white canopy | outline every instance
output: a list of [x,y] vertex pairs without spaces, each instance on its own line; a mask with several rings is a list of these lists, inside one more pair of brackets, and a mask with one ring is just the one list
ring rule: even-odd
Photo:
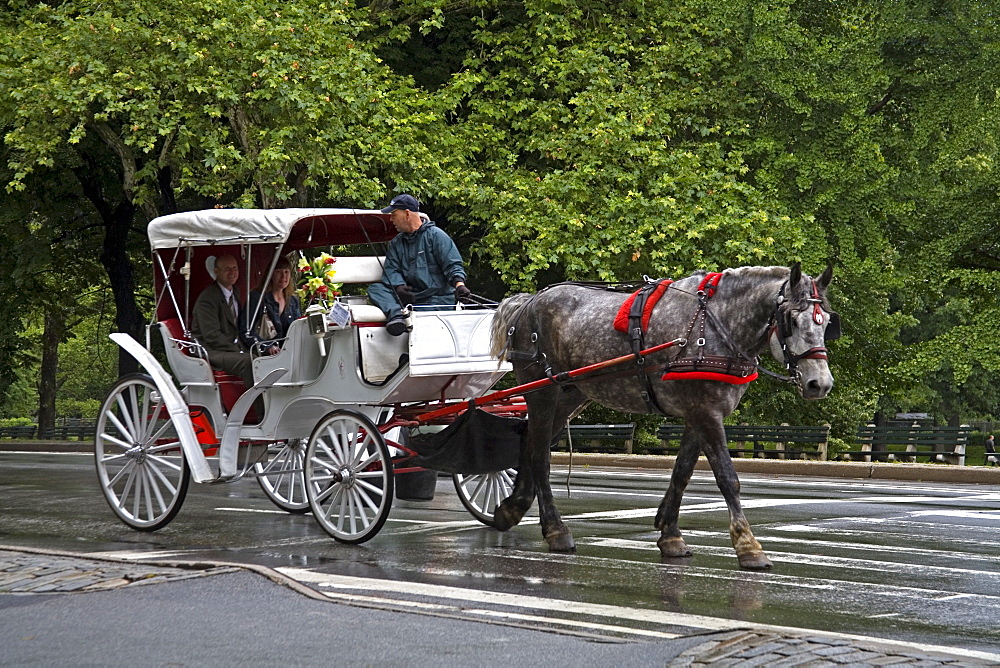
[[[202,246],[220,244],[263,243],[283,243],[288,241],[296,225],[311,227],[309,238],[315,230],[318,243],[355,243],[363,220],[367,229],[375,219],[387,225],[385,231],[390,237],[396,232],[388,222],[388,215],[375,210],[313,208],[263,209],[214,209],[184,212],[158,217],[149,223],[147,232],[152,249],[164,249],[182,246]],[[385,234],[372,229],[373,241],[385,241]],[[350,238],[338,239],[338,232]]]

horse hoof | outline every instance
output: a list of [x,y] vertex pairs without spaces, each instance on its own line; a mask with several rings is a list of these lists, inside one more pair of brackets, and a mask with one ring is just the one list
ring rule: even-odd
[[550,552],[574,552],[576,549],[575,542],[571,533],[568,530],[544,536]]
[[738,555],[739,564],[741,568],[748,570],[768,570],[774,567],[772,563],[763,552],[755,552]]
[[493,526],[498,530],[503,532],[508,530],[519,523],[523,516],[524,512],[519,512],[509,498],[499,504],[494,511]]
[[518,523],[502,505],[495,508],[493,519],[493,527],[502,532],[506,532]]
[[661,538],[656,542],[661,552],[661,556],[671,558],[688,557],[692,556],[692,552],[683,539],[678,537]]

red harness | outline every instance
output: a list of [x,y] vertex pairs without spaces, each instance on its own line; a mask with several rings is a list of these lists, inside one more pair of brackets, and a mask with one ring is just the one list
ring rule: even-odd
[[[700,355],[695,358],[681,359],[668,363],[666,371],[660,380],[708,380],[737,385],[748,383],[758,378],[756,367],[737,358],[711,355]],[[704,319],[705,302],[713,296],[723,275],[721,272],[711,272],[706,275],[698,286],[699,312]],[[692,320],[692,329],[696,321]]]
[[[661,380],[710,380],[733,384],[744,384],[755,380],[758,375],[755,367],[735,358],[707,355],[702,355],[697,358],[681,359],[668,363]],[[673,281],[665,280],[659,283],[646,298],[641,317],[641,332],[646,331],[653,309]],[[614,329],[625,334],[630,332],[629,320],[633,305],[641,290],[629,296],[620,308],[614,320]],[[706,274],[696,289],[700,299],[707,300],[713,296],[723,275],[720,271]]]
[[[653,309],[673,281],[668,279],[660,282],[652,291],[649,295],[643,308],[641,319],[641,325],[642,331],[646,331]],[[629,296],[620,308],[614,320],[614,329],[623,333],[629,333],[629,317],[632,306],[635,300],[641,291],[641,288]]]

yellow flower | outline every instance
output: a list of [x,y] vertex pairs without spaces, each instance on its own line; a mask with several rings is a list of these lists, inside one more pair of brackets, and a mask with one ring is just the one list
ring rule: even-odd
[[339,295],[342,283],[334,283],[336,258],[324,252],[311,260],[301,256],[298,262],[299,273],[297,294],[301,299],[310,301],[322,301]]

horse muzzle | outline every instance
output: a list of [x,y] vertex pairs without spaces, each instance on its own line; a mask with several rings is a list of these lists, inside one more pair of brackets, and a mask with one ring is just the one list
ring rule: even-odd
[[795,383],[802,398],[808,400],[824,399],[833,388],[834,380],[829,368],[825,354],[821,357],[810,357],[799,360],[794,373]]

